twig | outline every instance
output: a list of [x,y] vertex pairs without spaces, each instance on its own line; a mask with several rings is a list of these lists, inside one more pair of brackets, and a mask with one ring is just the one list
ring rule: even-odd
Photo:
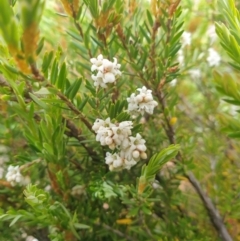
[[157,238],[156,240],[152,233],[150,229],[148,228],[147,224],[143,215],[143,213],[140,213],[140,223],[143,225],[141,225],[147,233],[151,238],[152,241],[157,241]]
[[126,240],[133,241],[135,240],[131,237],[121,232],[120,231],[113,228],[105,224],[101,225],[106,229],[114,233],[119,236],[124,238]]
[[[92,133],[94,133],[93,129],[92,131],[92,126],[90,122],[88,122],[88,121],[81,111],[79,111],[77,107],[63,94],[59,91],[57,91],[57,96],[66,103],[66,104],[73,112],[79,116],[81,120]],[[45,85],[48,87],[54,88],[54,86],[50,84]]]
[[70,137],[73,137],[78,140],[81,144],[86,150],[91,157],[93,161],[99,161],[99,159],[97,153],[83,143],[84,140],[85,142],[85,138],[82,136],[81,135],[81,130],[70,120],[65,117],[63,117],[63,121],[67,122],[66,123],[66,127],[71,131],[66,131],[65,134]]
[[12,88],[11,87],[9,84],[1,74],[0,77],[0,86]]
[[[194,188],[201,199],[204,205],[204,206],[208,213],[210,219],[215,229],[223,241],[232,241],[232,239],[228,232],[220,215],[218,211],[214,205],[212,201],[202,189],[198,181],[192,172],[189,172],[185,174],[185,175]],[[157,91],[157,96],[162,108],[167,126],[167,128],[165,128],[165,131],[171,144],[175,144],[175,133],[173,127],[171,126],[169,118],[166,115],[164,111],[166,107],[165,99],[162,95],[161,89]],[[183,162],[183,159],[181,154],[180,151],[176,157],[178,161]]]
[[189,172],[185,175],[193,186],[203,202],[205,207],[208,212],[210,218],[215,228],[222,239],[222,240],[227,241],[232,241],[232,239],[228,232],[222,219],[218,211],[214,205],[211,200],[207,195],[202,189],[199,182],[198,181],[195,177],[192,172]]
[[[76,15],[74,18],[74,24],[79,33],[79,34],[82,38],[82,39],[84,43],[84,34],[82,28],[76,18]],[[90,58],[92,58],[92,56],[91,51],[89,47],[85,45],[86,49],[87,47],[88,53]]]

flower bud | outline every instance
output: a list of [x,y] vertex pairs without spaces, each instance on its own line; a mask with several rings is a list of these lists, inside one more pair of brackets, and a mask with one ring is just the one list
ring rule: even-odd
[[175,125],[176,121],[177,123],[177,118],[176,117],[172,117],[170,120],[170,122],[169,122],[171,126]]
[[140,155],[139,151],[135,150],[136,151],[133,151],[132,155],[134,159],[138,159]]
[[143,159],[147,159],[147,154],[145,152],[141,152],[140,157]]

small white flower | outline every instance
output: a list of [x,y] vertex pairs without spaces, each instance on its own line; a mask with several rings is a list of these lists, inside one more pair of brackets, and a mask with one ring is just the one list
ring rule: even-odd
[[0,179],[2,179],[4,175],[3,176],[4,172],[4,168],[0,167]]
[[215,29],[215,25],[213,24],[209,26],[207,32],[207,34],[210,40],[210,43],[213,44],[217,39],[217,35]]
[[179,63],[179,65],[183,65],[184,63],[184,54],[182,49],[181,48],[178,52],[177,60]]
[[121,71],[119,70],[121,66],[121,65],[117,63],[117,59],[116,58],[112,58],[115,60],[112,62],[107,59],[104,59],[102,55],[100,55],[96,58],[91,58],[90,61],[92,64],[91,71],[94,72],[96,71],[96,75],[92,74],[92,76],[91,76],[94,81],[94,85],[97,87],[99,86],[105,88],[106,88],[108,83],[113,83],[115,82],[117,77],[121,76]]
[[75,196],[79,196],[85,193],[85,186],[83,185],[77,185],[73,187],[71,191],[71,195]]
[[124,163],[122,158],[116,153],[112,154],[108,152],[106,154],[105,162],[108,166],[109,164],[109,170],[112,171],[116,171],[121,170],[123,169],[123,165]]
[[102,75],[98,73],[95,77],[95,75],[91,75],[91,76],[94,81],[94,85],[95,87],[99,87],[99,86],[103,88],[107,88],[107,86],[103,81],[102,77],[97,75]]
[[134,166],[136,163],[136,162],[140,160],[140,158],[145,159],[147,158],[147,155],[145,151],[147,150],[145,143],[146,142],[139,133],[135,136],[137,137],[130,136],[129,139],[128,145],[126,148],[122,148],[120,152],[120,156],[125,159],[130,161],[134,161],[135,162]]
[[136,165],[137,162],[133,159],[129,160],[125,159],[125,169],[130,170],[132,166]]
[[157,102],[153,100],[152,91],[143,86],[142,88],[138,88],[137,91],[139,91],[139,94],[137,95],[133,93],[128,99],[127,97],[128,105],[128,113],[132,115],[133,118],[137,116],[138,114],[142,114],[142,116],[145,112],[149,114],[153,114],[154,107],[155,108],[158,104]]
[[131,134],[131,130],[133,127],[133,123],[130,121],[125,121],[123,122],[122,122],[117,126],[111,128],[113,132],[113,137],[112,137],[114,141],[117,146],[120,146],[123,141],[128,138]]
[[21,185],[22,185],[26,186],[31,183],[31,180],[29,176],[25,176],[22,178]]
[[192,69],[187,72],[190,74],[190,75],[192,79],[200,79],[201,77],[201,71],[198,69]]
[[91,70],[92,72],[96,70],[98,70],[98,68],[102,65],[103,59],[103,55],[100,54],[97,58],[91,58],[90,61],[93,65],[92,64]]
[[97,133],[100,127],[110,127],[114,125],[112,124],[110,118],[107,118],[105,121],[101,119],[96,119],[92,128],[95,132],[96,133]]
[[0,145],[0,153],[5,153],[9,152],[10,148],[4,145]]
[[0,166],[1,166],[5,163],[9,161],[9,156],[5,154],[6,155],[1,155],[0,158]]
[[45,186],[44,190],[47,192],[50,192],[52,188],[51,185],[46,185],[48,186]]
[[182,48],[184,48],[186,46],[191,45],[191,33],[189,32],[185,32],[187,31],[183,32],[182,37],[181,41],[182,39]]
[[21,183],[24,179],[20,172],[19,166],[14,166],[10,165],[8,168],[6,176],[6,180],[12,184],[10,185],[14,186],[16,183],[21,184]]
[[154,180],[154,182],[152,184],[153,189],[159,189],[161,187],[158,181],[156,180]]
[[169,84],[172,86],[176,86],[177,82],[177,79],[176,78],[172,80]]
[[[97,133],[96,137],[96,141],[99,141],[101,144],[103,146],[107,145],[111,145],[113,142],[114,141],[110,141],[110,137],[111,139],[113,135],[113,131],[108,127],[100,127]],[[110,144],[107,144],[108,143]]]
[[27,236],[26,239],[26,241],[38,241],[38,239],[37,239],[32,236]]
[[208,50],[209,54],[207,58],[208,63],[210,67],[218,66],[220,64],[221,58],[219,54],[212,48],[209,48]]

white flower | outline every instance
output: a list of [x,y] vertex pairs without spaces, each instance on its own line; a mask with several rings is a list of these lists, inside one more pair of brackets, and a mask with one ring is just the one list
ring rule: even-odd
[[9,152],[10,148],[4,145],[0,145],[0,153],[5,153]]
[[207,32],[207,34],[210,40],[210,43],[213,44],[217,39],[217,35],[215,31],[215,25],[213,24],[209,26]]
[[192,79],[200,79],[201,77],[201,71],[198,69],[192,69],[187,72],[190,74],[190,75]]
[[103,59],[103,55],[100,54],[97,58],[91,58],[90,61],[93,65],[92,64],[91,70],[92,72],[96,70],[98,70],[98,68],[102,65]]
[[115,82],[117,77],[122,75],[120,69],[121,65],[117,63],[117,59],[116,58],[112,58],[115,60],[112,62],[107,59],[104,59],[102,55],[100,55],[96,58],[91,58],[90,61],[92,64],[91,70],[92,72],[96,72],[96,75],[92,74],[91,76],[94,81],[94,85],[97,87],[99,86],[105,88],[106,88],[108,83],[113,83]]
[[183,65],[184,63],[184,54],[182,49],[181,48],[178,52],[178,56],[177,59],[179,63],[179,65]]
[[127,169],[128,170],[137,163],[134,159],[128,159],[123,156],[125,155],[122,155],[122,150],[121,153],[117,154],[119,153],[110,154],[112,153],[107,152],[105,160],[106,160],[105,162],[108,166],[109,164],[109,170],[112,171],[119,171],[123,169]]
[[112,143],[113,145],[112,135],[113,137],[113,131],[108,127],[102,127],[104,126],[100,127],[97,133],[96,137],[96,141],[99,141],[100,142],[102,146],[108,145],[109,147]]
[[219,54],[212,48],[209,48],[208,50],[209,54],[207,58],[208,63],[210,67],[218,66],[220,64],[221,58]]
[[0,158],[0,166],[1,166],[5,163],[9,161],[9,156],[5,154],[6,155],[1,155]]
[[48,186],[45,186],[44,190],[47,192],[50,192],[52,188],[51,185],[46,185]]
[[0,179],[2,179],[4,175],[3,176],[4,172],[4,168],[0,167]]
[[129,146],[125,149],[121,151],[121,156],[124,156],[126,159],[131,160],[139,161],[141,159],[139,158],[146,159],[147,157],[146,152],[145,152],[147,149],[145,143],[146,142],[139,133],[135,136],[137,137],[130,136],[129,139],[130,139]]
[[6,180],[11,183],[12,187],[13,186],[17,183],[21,184],[21,183],[24,179],[20,172],[19,166],[14,166],[10,165],[8,168],[6,176]]
[[169,84],[172,86],[176,86],[177,82],[177,79],[176,78],[172,80]]
[[103,88],[107,88],[107,86],[103,81],[102,77],[101,76],[97,76],[98,74],[96,76],[92,75],[91,76],[94,81],[94,85],[95,87],[99,87],[99,86]]
[[75,196],[79,196],[85,193],[85,186],[83,185],[77,185],[73,187],[71,191],[71,195]]
[[114,171],[118,170],[122,170],[123,169],[123,165],[124,163],[122,158],[116,153],[112,154],[108,152],[106,154],[105,162],[108,166],[109,164],[109,170],[111,171],[116,170]]
[[184,48],[186,46],[191,44],[191,33],[189,32],[185,32],[187,31],[183,32],[182,37],[182,48]]
[[32,236],[27,236],[26,239],[26,241],[38,241],[38,239],[37,239]]
[[121,122],[118,126],[112,127],[113,135],[112,139],[113,137],[114,142],[117,146],[121,145],[121,143],[131,135],[131,130],[133,127],[133,123],[130,121],[123,121],[125,122]]
[[105,121],[101,119],[96,119],[92,128],[95,132],[96,133],[97,133],[100,127],[108,127],[112,126],[112,124],[110,118],[107,118]]
[[154,107],[155,108],[158,104],[157,102],[153,100],[152,91],[143,86],[142,88],[138,88],[137,91],[139,91],[139,94],[137,95],[133,93],[128,99],[127,97],[128,105],[128,113],[130,113],[134,119],[138,114],[142,114],[142,116],[145,112],[149,114],[153,114]]
[[21,186],[22,185],[26,186],[31,183],[31,180],[29,176],[25,176],[25,178],[24,176],[21,182]]
[[113,148],[114,150],[115,146],[114,142],[112,138],[113,134],[111,127],[115,127],[115,125],[111,123],[110,117],[109,119],[108,117],[105,121],[101,119],[97,119],[94,123],[93,127],[92,128],[95,132],[97,134],[96,137],[96,141],[98,141],[100,142],[102,146],[108,145],[112,150]]

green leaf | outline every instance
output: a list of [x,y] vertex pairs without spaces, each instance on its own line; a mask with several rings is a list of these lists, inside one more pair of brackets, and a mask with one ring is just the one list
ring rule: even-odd
[[151,43],[151,39],[147,32],[145,30],[142,26],[139,26],[139,28],[141,32],[149,44]]
[[67,89],[69,90],[67,90],[65,95],[70,99],[73,100],[73,99],[77,93],[80,87],[82,82],[82,78],[81,78],[77,80]]
[[148,20],[150,25],[153,26],[154,21],[153,20],[152,15],[148,9],[147,12],[146,10]]
[[10,227],[14,225],[22,216],[23,215],[17,215],[12,221],[9,226]]
[[78,108],[81,112],[88,101],[89,97],[88,96],[86,97],[85,98],[78,107]]
[[240,137],[240,131],[237,131],[233,133],[229,133],[228,136],[231,138],[235,138],[239,139]]
[[36,53],[38,56],[40,54],[43,48],[44,44],[45,37],[44,39],[44,36],[40,41],[37,48]]
[[74,227],[77,229],[87,229],[91,227],[85,224],[75,223],[74,222]]
[[12,47],[16,50],[18,50],[20,46],[19,47],[20,40],[19,31],[19,27],[16,22],[16,21],[12,8],[11,8],[9,3],[8,0],[1,0],[0,3],[1,14],[0,15],[0,29],[2,33],[3,38],[4,38],[8,45]]
[[57,83],[57,87],[63,92],[65,87],[67,72],[66,63],[64,62],[61,67],[59,74]]
[[58,73],[58,64],[57,59],[56,57],[53,63],[50,77],[50,80],[52,84],[55,84],[58,78],[57,79]]
[[45,103],[45,102],[42,101],[37,97],[31,93],[29,93],[30,96],[33,101],[38,105],[44,109],[48,109],[48,107]]
[[163,165],[176,156],[180,148],[180,146],[178,145],[172,145],[167,148],[164,149],[158,153],[153,156],[150,160],[147,166],[143,168],[141,175],[142,176],[144,177],[146,181],[154,181],[155,177],[155,176],[159,171]]
[[48,53],[45,53],[45,54],[43,58],[42,69],[42,71],[45,75],[46,78],[48,76],[46,75],[49,67],[53,58],[54,54],[54,52],[52,51]]

